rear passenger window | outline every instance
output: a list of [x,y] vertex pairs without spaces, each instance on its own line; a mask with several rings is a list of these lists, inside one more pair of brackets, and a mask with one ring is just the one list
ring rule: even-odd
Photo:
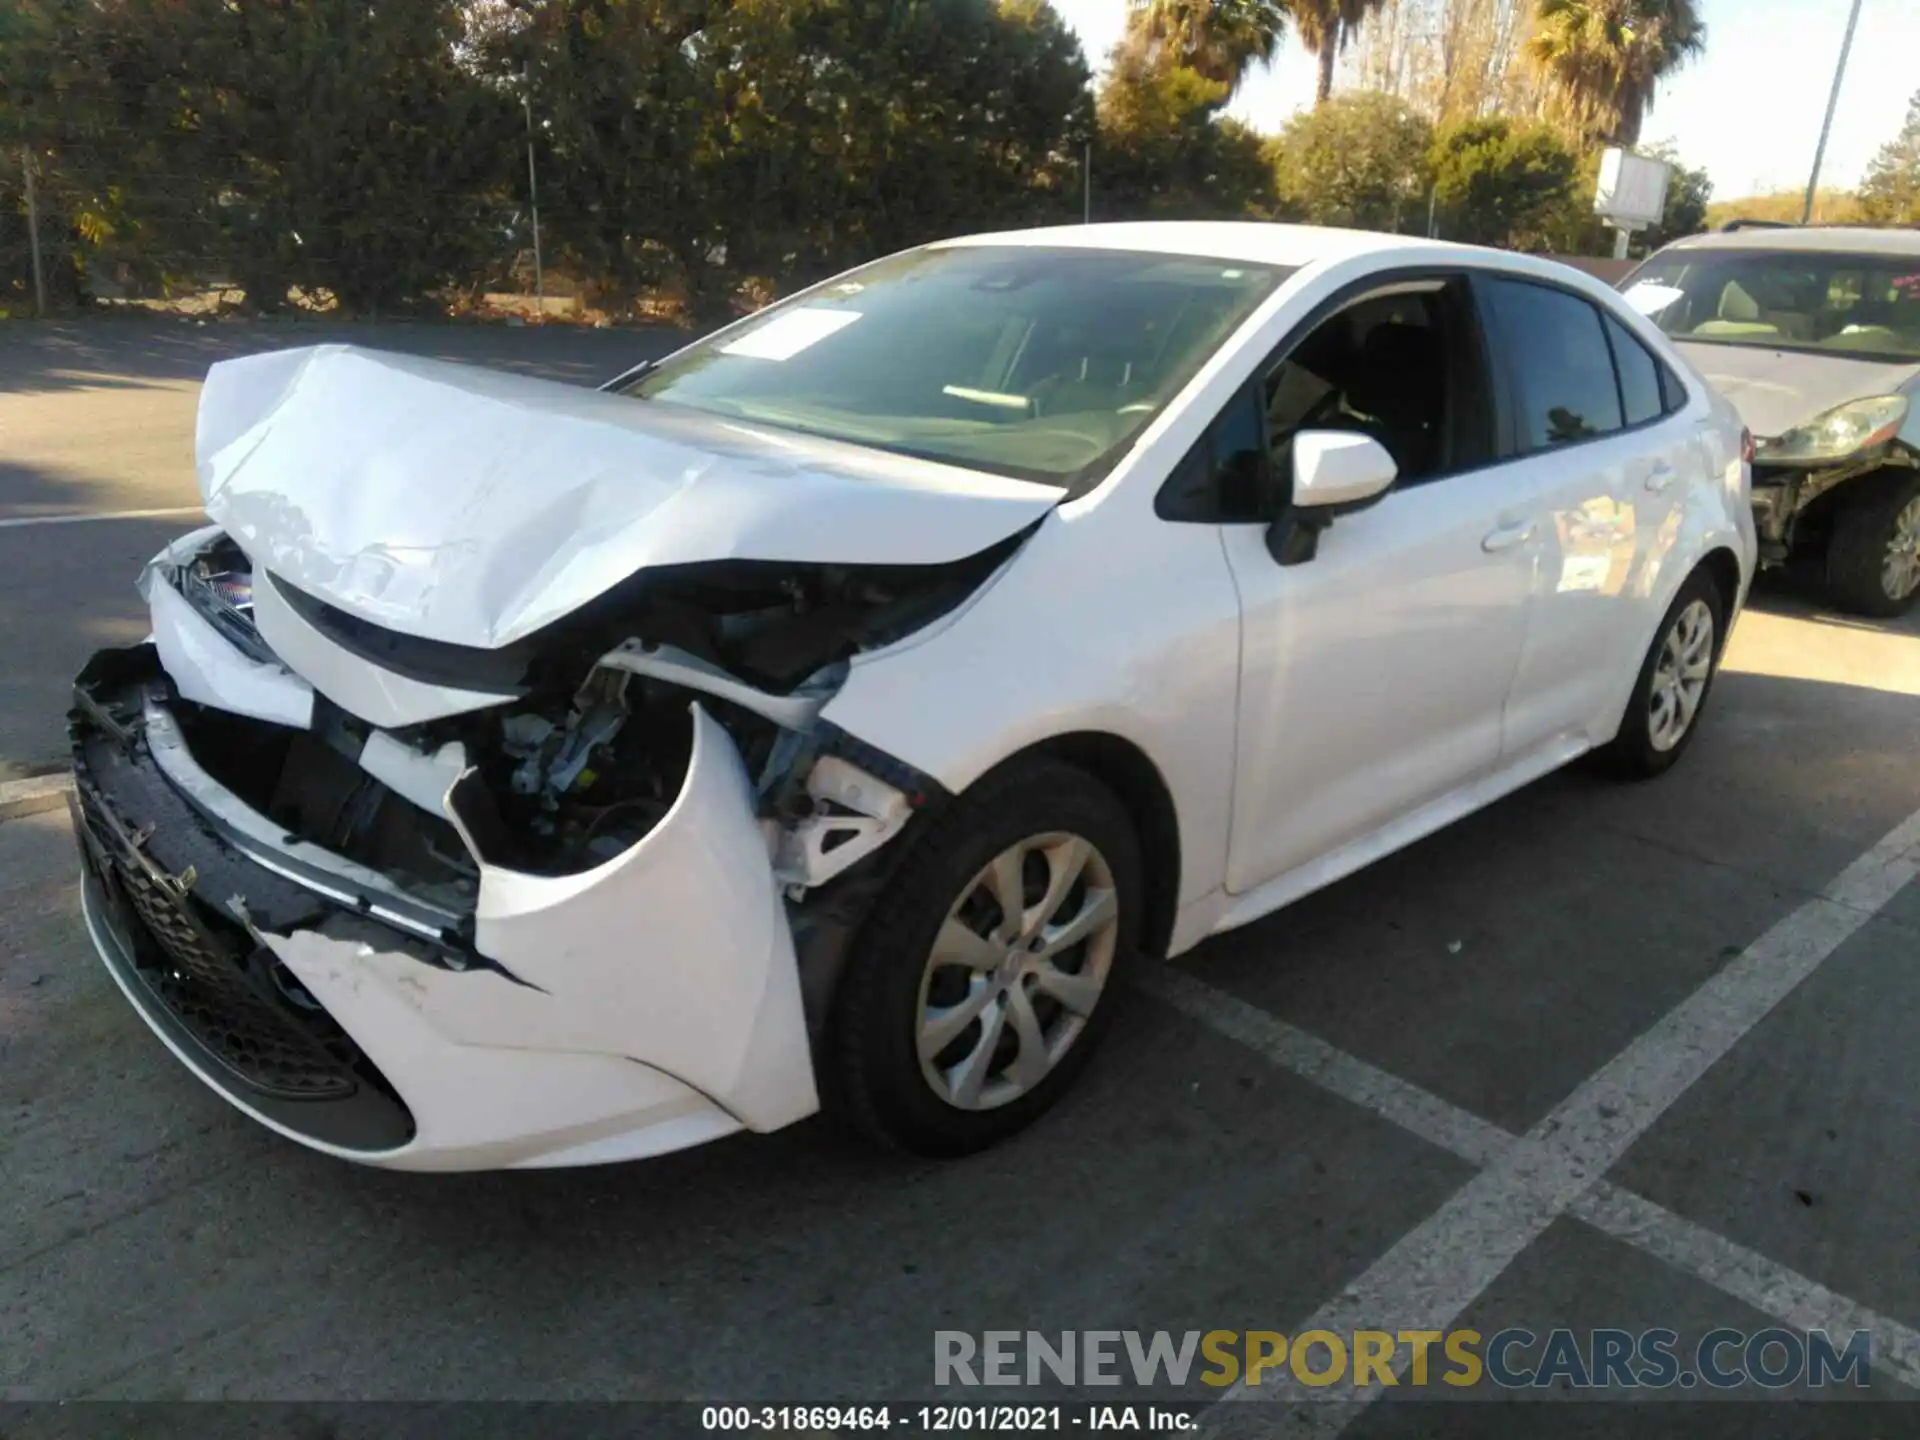
[[1632,426],[1659,418],[1663,412],[1659,363],[1627,329],[1611,316],[1606,316],[1604,322],[1619,378],[1626,424]]
[[1521,452],[1538,451],[1603,435],[1623,427],[1620,396],[1599,312],[1584,299],[1545,286],[1482,277],[1480,281],[1520,401],[1517,435]]

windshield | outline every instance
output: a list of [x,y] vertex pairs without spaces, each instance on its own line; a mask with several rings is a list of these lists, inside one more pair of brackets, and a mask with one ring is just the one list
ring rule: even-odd
[[1102,250],[959,246],[915,251],[875,263],[667,360],[628,391],[632,395],[1004,475],[1084,490],[1102,475],[1240,323],[1292,272],[1284,267]]
[[1625,297],[1675,339],[1833,354],[1869,359],[1920,360],[1920,258],[1849,253],[1690,249],[1655,256],[1630,277]]

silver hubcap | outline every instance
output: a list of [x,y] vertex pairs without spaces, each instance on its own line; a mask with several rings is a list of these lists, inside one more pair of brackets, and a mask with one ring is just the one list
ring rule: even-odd
[[1890,599],[1903,600],[1920,586],[1920,496],[1905,504],[1896,518],[1882,570],[1882,586]]
[[1714,646],[1714,618],[1707,602],[1695,599],[1682,610],[1664,639],[1651,684],[1649,736],[1655,750],[1671,750],[1686,734],[1696,715],[1712,669]]
[[940,1099],[963,1110],[986,1110],[1006,1104],[1029,1092],[1049,1074],[1082,1034],[1110,974],[1118,937],[1119,906],[1111,870],[1099,851],[1078,835],[1046,832],[1009,846],[970,881],[947,914],[925,965],[916,1018],[918,1054],[923,1074]]

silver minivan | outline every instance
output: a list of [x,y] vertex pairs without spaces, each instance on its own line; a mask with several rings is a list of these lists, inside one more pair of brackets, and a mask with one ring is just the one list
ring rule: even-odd
[[1763,562],[1777,564],[1801,556],[1820,566],[1835,602],[1856,613],[1888,617],[1906,612],[1920,593],[1920,230],[1776,226],[1734,221],[1728,228],[1679,240],[1658,251],[1620,283],[1631,304],[1654,320],[1737,409],[1755,439],[1752,497]]

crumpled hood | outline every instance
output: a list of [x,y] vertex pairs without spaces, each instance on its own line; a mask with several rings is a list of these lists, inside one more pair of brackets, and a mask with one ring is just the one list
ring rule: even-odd
[[1676,340],[1677,349],[1734,405],[1744,423],[1756,437],[1775,437],[1849,400],[1898,393],[1920,373],[1912,362],[1889,363],[1766,348],[1757,345],[1702,344]]
[[198,480],[207,511],[259,565],[304,591],[369,622],[419,638],[490,648],[503,646],[569,613],[642,568],[726,559],[855,564],[939,564],[977,553],[1037,520],[1064,491],[537,379],[348,346],[326,345],[232,360],[212,366],[201,397],[196,440]]

